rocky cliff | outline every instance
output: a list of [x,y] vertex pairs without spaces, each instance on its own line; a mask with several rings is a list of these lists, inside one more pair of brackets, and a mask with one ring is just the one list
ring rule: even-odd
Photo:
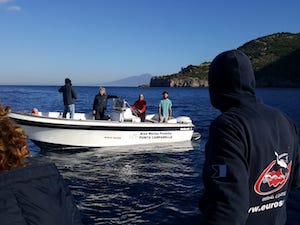
[[208,86],[208,82],[207,79],[202,79],[196,78],[190,77],[192,78],[176,78],[160,76],[155,77],[151,78],[150,85],[152,87],[206,87]]
[[181,68],[181,71],[175,74],[163,76],[156,76],[151,78],[150,85],[152,87],[207,87],[208,85],[207,76],[210,62],[205,62],[198,66],[190,65],[184,68]]
[[[289,33],[276,33],[250,41],[237,48],[239,49],[247,54],[251,60],[256,78],[257,86],[266,87],[300,87],[300,33],[295,34]],[[198,66],[192,65],[183,68],[177,73],[169,75],[152,77],[150,83],[150,87],[207,87],[208,83],[207,79],[210,62],[204,62]]]

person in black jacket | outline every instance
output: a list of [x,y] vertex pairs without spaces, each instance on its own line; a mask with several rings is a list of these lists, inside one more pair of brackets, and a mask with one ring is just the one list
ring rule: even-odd
[[75,105],[74,103],[77,98],[77,95],[73,87],[70,79],[66,77],[65,81],[65,85],[60,87],[58,91],[62,93],[63,95],[63,101],[64,105],[63,118],[67,118],[66,117],[67,112],[70,112],[70,118],[72,119],[74,118],[75,110]]
[[104,117],[104,113],[107,107],[107,99],[112,98],[119,98],[118,96],[112,95],[107,95],[106,92],[105,88],[101,87],[99,89],[99,93],[95,96],[93,104],[93,115],[94,115],[96,120],[102,120],[106,117]]
[[0,105],[0,204],[0,225],[31,225],[35,224],[44,225],[82,225],[80,214],[77,208],[73,197],[69,189],[66,185],[62,177],[53,163],[39,163],[34,160],[29,160],[30,154],[27,144],[27,137],[22,128],[17,126],[8,116],[11,108]]
[[250,60],[244,53],[238,50],[230,50],[222,53],[215,58],[210,66],[208,79],[211,104],[222,112],[210,125],[209,137],[205,147],[205,161],[203,171],[203,180],[205,191],[200,201],[200,209],[203,214],[202,225],[259,225],[263,224],[274,225],[284,225],[286,221],[286,201],[291,188],[298,188],[300,184],[300,160],[298,135],[294,123],[284,114],[278,110],[264,104],[255,96],[255,78]]

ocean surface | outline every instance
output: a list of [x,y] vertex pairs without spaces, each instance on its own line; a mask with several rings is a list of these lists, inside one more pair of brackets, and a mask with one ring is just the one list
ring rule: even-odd
[[[145,88],[107,87],[107,94],[122,96],[130,105],[134,103],[140,93],[144,93],[147,104],[147,113],[156,113],[158,104],[164,90],[169,91],[169,96],[173,103],[174,117],[183,115],[191,117],[196,127],[196,131],[201,133],[202,137],[201,141],[176,144],[116,147],[118,148],[103,148],[88,150],[77,150],[65,152],[50,152],[45,149],[40,149],[29,141],[31,153],[38,160],[55,163],[71,189],[81,213],[84,224],[128,224],[132,225],[139,224],[163,224],[168,225],[197,224],[201,215],[198,209],[198,201],[203,191],[202,177],[201,173],[204,160],[204,147],[207,140],[208,130],[210,123],[219,113],[210,104],[207,88]],[[13,111],[30,110],[35,106],[41,111],[63,111],[62,97],[58,91],[58,86],[0,86],[0,102],[11,106]],[[300,89],[257,88],[257,95],[261,97],[263,101],[282,110],[292,118],[298,127],[300,127]],[[94,96],[98,93],[98,87],[75,86],[78,96],[76,103],[76,112],[91,113]],[[295,191],[290,194],[288,205],[288,225],[295,225],[300,223],[300,191]],[[112,101],[109,99],[108,114]]]

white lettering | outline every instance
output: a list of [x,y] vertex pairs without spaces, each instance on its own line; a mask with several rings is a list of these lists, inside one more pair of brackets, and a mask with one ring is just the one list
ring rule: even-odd
[[276,194],[275,198],[277,199],[278,198],[286,196],[286,191]]
[[276,201],[271,203],[265,204],[258,206],[254,206],[249,208],[248,213],[255,213],[267,210],[270,210],[275,208],[282,207],[284,205],[285,201],[286,200],[279,200],[281,201]]
[[274,195],[269,195],[271,196],[267,196],[262,199],[262,201],[266,201],[274,199]]

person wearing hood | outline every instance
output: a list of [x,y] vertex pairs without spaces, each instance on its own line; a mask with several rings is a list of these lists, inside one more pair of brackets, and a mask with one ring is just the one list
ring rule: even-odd
[[67,112],[70,112],[70,118],[72,119],[74,118],[75,110],[75,105],[74,103],[77,98],[77,95],[73,87],[70,79],[66,77],[65,81],[65,85],[60,87],[58,91],[62,93],[63,95],[64,110],[63,113],[62,117],[65,118],[66,118]]
[[22,128],[17,125],[8,115],[11,110],[9,106],[0,105],[0,203],[0,225],[15,225],[13,224],[23,225],[37,224],[42,225],[82,225],[79,211],[76,206],[75,201],[68,187],[56,167],[54,163],[43,163],[31,158],[29,149],[27,143],[27,136]]
[[205,160],[203,168],[203,181],[205,189],[199,203],[203,216],[202,225],[256,225],[261,224],[284,225],[287,217],[286,210],[286,203],[290,189],[300,187],[300,160],[298,135],[294,123],[284,114],[278,110],[264,104],[255,94],[255,79],[251,63],[248,57],[241,50],[231,50],[220,54],[211,62],[208,79],[209,83],[209,91],[211,104],[222,113],[210,124],[209,137],[205,147]]

